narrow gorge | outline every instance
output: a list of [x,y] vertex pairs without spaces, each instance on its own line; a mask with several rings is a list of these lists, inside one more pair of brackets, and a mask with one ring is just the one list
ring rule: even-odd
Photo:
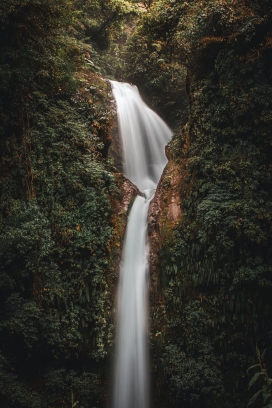
[[272,0],[154,0],[142,2],[127,0],[1,0],[0,5],[0,408],[272,408],[272,70]]

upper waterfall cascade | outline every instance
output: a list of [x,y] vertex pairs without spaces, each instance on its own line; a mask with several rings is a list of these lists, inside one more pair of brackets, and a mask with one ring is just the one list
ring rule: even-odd
[[125,175],[143,192],[145,197],[138,196],[135,200],[130,213],[125,237],[120,272],[117,302],[116,356],[115,360],[112,408],[149,408],[149,384],[148,349],[148,256],[147,233],[147,219],[148,207],[167,160],[163,149],[172,136],[172,132],[161,118],[143,102],[136,86],[132,86],[126,83],[111,81],[112,90],[117,104],[118,125],[123,151],[123,163]]
[[149,189],[155,189],[161,176],[163,169],[167,162],[164,150],[165,145],[169,142],[172,132],[162,119],[143,102],[136,86],[125,83],[120,83],[115,81],[111,81],[113,93],[117,104],[118,128],[123,150],[123,158],[124,174],[142,191]]

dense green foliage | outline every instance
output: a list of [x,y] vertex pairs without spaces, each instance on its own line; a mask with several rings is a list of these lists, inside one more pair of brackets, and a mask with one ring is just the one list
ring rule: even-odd
[[[56,0],[7,0],[0,3],[1,32],[0,41],[0,162],[1,166],[0,189],[1,204],[0,225],[0,407],[70,407],[78,401],[81,407],[99,406],[105,399],[105,372],[103,364],[112,342],[112,305],[114,293],[108,288],[117,277],[109,265],[113,231],[111,198],[116,196],[117,188],[115,177],[100,156],[106,154],[103,148],[112,122],[112,115],[106,107],[107,85],[90,70],[82,71],[82,44],[74,37],[75,11],[71,2]],[[79,81],[73,76],[76,69],[78,78],[84,78]]]
[[170,124],[176,127],[185,124],[188,116],[188,104],[185,86],[186,70],[182,59],[176,52],[174,45],[169,36],[164,26],[163,22],[165,18],[165,4],[157,1],[152,8],[148,8],[142,15],[127,42],[125,55],[127,60],[126,71],[126,78],[137,85],[151,106]]
[[120,0],[98,0],[94,1],[86,0],[76,0],[76,4],[77,10],[75,14],[77,19],[78,35],[81,31],[81,38],[87,39],[91,42],[96,44],[99,49],[105,50],[109,48],[112,39],[118,37],[125,16],[131,13],[136,9],[128,2]]
[[139,13],[139,8],[136,4],[123,0],[75,0],[75,5],[76,9],[73,13],[73,23],[71,32],[76,39],[78,44],[85,55],[86,62],[92,70],[112,79],[122,78],[125,64],[124,58],[122,56],[121,45],[125,40],[126,36],[125,29],[128,23],[134,19]]
[[[193,407],[245,407],[251,395],[262,387],[261,376],[247,394],[249,378],[246,373],[248,367],[258,361],[255,356],[256,342],[261,350],[271,347],[272,333],[271,318],[272,307],[271,298],[272,196],[271,157],[272,135],[271,131],[272,113],[271,37],[272,11],[269,1],[217,1],[185,2],[166,1],[158,20],[167,14],[170,20],[169,26],[164,19],[168,36],[175,40],[187,67],[187,86],[189,94],[190,114],[188,123],[172,142],[171,148],[181,172],[183,182],[180,187],[182,216],[181,222],[162,244],[161,259],[162,268],[161,285],[164,300],[154,305],[152,328],[157,335],[152,338],[155,371],[158,385],[163,384],[170,389],[171,401],[175,406]],[[271,395],[262,401],[260,393],[258,399],[251,401],[252,406],[266,406],[271,399]],[[266,363],[271,369],[271,352],[268,348],[266,355]],[[169,401],[160,403],[161,397],[157,406],[167,406]]]
[[[0,5],[0,340],[0,405],[4,408],[27,408],[96,407],[105,405],[113,327],[112,312],[116,275],[111,263],[114,256],[116,225],[113,202],[119,194],[116,180],[106,159],[113,117],[106,106],[107,84],[99,76],[100,72],[136,83],[152,106],[176,127],[188,123],[177,132],[170,146],[170,154],[180,174],[181,221],[171,230],[165,219],[160,244],[160,260],[151,308],[151,344],[154,400],[157,407],[218,408],[271,407],[272,395],[271,315],[272,201],[272,73],[272,12],[270,0],[162,0],[146,3],[141,13],[136,5],[119,0],[3,0]],[[171,194],[171,188],[165,183],[165,194]],[[136,27],[130,16],[138,15]]]

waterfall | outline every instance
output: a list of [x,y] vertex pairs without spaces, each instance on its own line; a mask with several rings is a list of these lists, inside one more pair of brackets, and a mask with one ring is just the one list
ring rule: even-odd
[[112,408],[149,408],[149,374],[148,351],[148,261],[147,228],[147,214],[149,205],[167,160],[163,149],[172,136],[172,132],[161,118],[143,102],[136,86],[132,86],[126,83],[111,81],[112,90],[117,104],[118,127],[123,151],[123,160],[124,174],[144,193],[144,197],[137,196],[130,212],[124,243],[120,272],[117,301],[116,355],[115,361]]

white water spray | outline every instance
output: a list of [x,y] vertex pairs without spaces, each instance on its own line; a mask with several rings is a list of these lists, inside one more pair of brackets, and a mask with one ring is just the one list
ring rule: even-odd
[[148,356],[148,264],[147,227],[147,214],[149,205],[167,160],[163,149],[172,136],[172,132],[160,117],[143,102],[136,87],[128,84],[111,81],[113,93],[117,104],[118,126],[123,149],[124,171],[125,175],[144,193],[145,197],[137,196],[130,213],[125,238],[121,266],[118,292],[117,313],[116,357],[115,361],[113,399],[112,408],[149,408],[149,379]]

